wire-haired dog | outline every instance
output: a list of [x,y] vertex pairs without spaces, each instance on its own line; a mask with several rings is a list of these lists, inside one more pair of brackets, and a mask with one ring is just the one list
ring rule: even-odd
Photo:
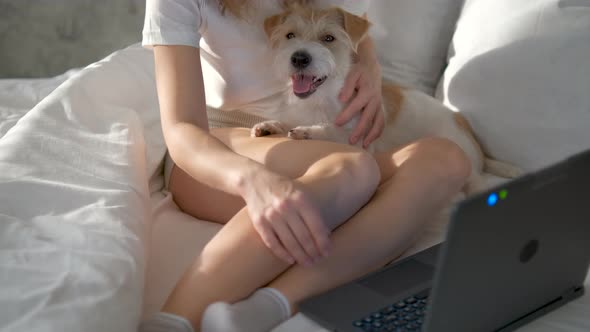
[[[348,137],[358,121],[358,117],[343,127],[333,125],[334,120],[344,106],[338,98],[354,59],[358,45],[367,34],[370,24],[365,18],[354,15],[339,8],[316,10],[307,7],[293,6],[282,13],[265,19],[264,28],[275,55],[273,70],[289,87],[282,106],[278,108],[265,110],[257,114],[272,120],[259,123],[252,128],[252,136],[261,136],[273,134],[285,134],[294,139],[321,139],[348,144]],[[383,81],[383,99],[382,110],[385,114],[386,123],[382,135],[368,148],[372,151],[380,151],[402,146],[424,137],[444,137],[457,143],[469,157],[473,170],[466,189],[468,193],[482,189],[483,183],[481,177],[484,167],[492,173],[511,178],[520,174],[518,169],[502,162],[486,159],[467,121],[459,114],[453,112],[431,96],[414,89],[405,88]]]

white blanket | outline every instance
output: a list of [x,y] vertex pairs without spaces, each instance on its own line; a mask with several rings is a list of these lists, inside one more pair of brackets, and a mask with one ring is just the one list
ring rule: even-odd
[[[27,108],[38,101],[65,77],[29,85],[17,80],[3,82],[0,96],[4,102],[0,112],[0,319],[0,331],[85,331],[134,331],[141,313],[145,261],[144,240],[144,224],[151,216],[147,176],[155,173],[164,154],[165,148],[159,124],[151,53],[135,46],[91,66],[67,81],[27,113]],[[11,93],[25,91],[19,97]]]

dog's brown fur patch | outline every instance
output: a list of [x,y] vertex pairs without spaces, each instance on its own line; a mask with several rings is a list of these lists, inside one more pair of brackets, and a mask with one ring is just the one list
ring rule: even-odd
[[[275,27],[284,22],[285,18],[290,14],[290,11],[287,11],[280,14],[274,15],[269,17],[265,19],[264,24],[264,30],[267,36],[270,38]],[[275,46],[274,44],[273,47]]]
[[353,47],[354,52],[357,53],[358,44],[364,39],[367,34],[371,24],[365,17],[360,17],[352,14],[339,8],[330,9],[339,13],[343,17],[344,21],[344,29],[348,34],[351,40]]
[[479,143],[475,137],[474,131],[473,130],[467,119],[459,113],[455,112],[453,115],[455,121],[461,130],[463,130],[472,142],[475,147],[477,148],[479,156],[482,161],[485,161],[485,155]]
[[393,123],[401,109],[404,101],[403,88],[397,85],[383,80],[382,85],[382,94],[383,102],[385,106],[386,118],[387,124]]

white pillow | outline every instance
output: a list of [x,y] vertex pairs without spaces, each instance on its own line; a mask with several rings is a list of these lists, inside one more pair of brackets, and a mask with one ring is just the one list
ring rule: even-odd
[[446,63],[447,51],[461,6],[462,0],[372,0],[369,5],[368,18],[373,24],[371,35],[375,42],[384,77],[389,80],[408,86],[414,87],[432,95]]
[[484,147],[493,157],[514,163],[526,170],[537,169],[557,161],[579,151],[590,147],[590,1],[570,0],[548,0],[526,1],[502,0],[466,0],[453,40],[449,64],[442,79],[439,97],[448,105],[466,115]]

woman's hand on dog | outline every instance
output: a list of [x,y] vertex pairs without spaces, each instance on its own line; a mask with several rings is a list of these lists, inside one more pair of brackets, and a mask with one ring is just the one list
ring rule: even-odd
[[306,266],[310,266],[321,257],[328,255],[329,241],[329,230],[324,223],[318,210],[314,205],[308,193],[291,179],[267,171],[257,173],[244,183],[242,196],[246,202],[248,211],[254,227],[261,237],[264,243],[276,256],[290,264],[297,263]]
[[356,144],[364,135],[363,145],[366,149],[374,140],[380,136],[384,127],[384,115],[381,110],[382,106],[382,92],[381,88],[382,82],[380,65],[375,61],[360,62],[353,65],[346,79],[345,84],[341,91],[339,98],[344,104],[348,103],[347,107],[340,113],[335,122],[339,126],[346,123],[359,113],[361,113],[360,119],[352,133],[349,140],[351,144]]

